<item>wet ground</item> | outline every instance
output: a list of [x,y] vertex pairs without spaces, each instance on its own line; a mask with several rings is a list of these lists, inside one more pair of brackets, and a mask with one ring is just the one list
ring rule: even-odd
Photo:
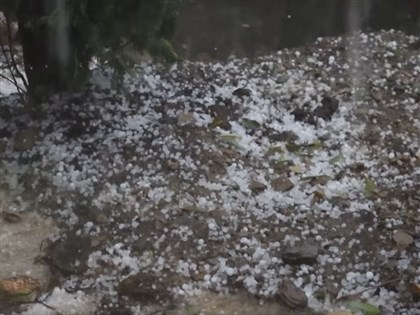
[[[60,95],[43,107],[44,116],[33,122],[12,96],[2,100],[1,149],[2,188],[10,197],[5,211],[10,212],[9,221],[3,219],[1,233],[5,266],[12,267],[12,260],[27,259],[11,252],[11,230],[31,221],[32,212],[54,221],[60,232],[56,234],[47,224],[46,231],[54,234],[41,246],[36,227],[30,240],[21,238],[20,243],[28,243],[31,256],[50,270],[47,279],[33,269],[31,277],[43,279],[39,297],[49,308],[41,304],[13,306],[4,313],[48,314],[70,314],[84,309],[88,314],[215,314],[223,311],[227,314],[324,314],[333,309],[350,308],[349,302],[370,306],[384,314],[419,314],[419,304],[413,286],[419,285],[420,133],[420,61],[419,38],[392,31],[358,35],[350,38],[325,38],[307,46],[285,50],[253,60],[233,59],[225,63],[186,62],[170,66],[146,63],[138,67],[135,76],[126,79],[124,93],[113,89],[107,72],[96,71],[90,88],[77,95]],[[21,216],[21,222],[10,222],[14,214]],[[25,270],[17,266],[14,272],[18,275]]]

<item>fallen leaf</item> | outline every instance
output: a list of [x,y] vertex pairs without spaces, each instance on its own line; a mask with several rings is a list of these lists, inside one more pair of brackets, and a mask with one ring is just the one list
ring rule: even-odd
[[237,191],[241,190],[240,189],[240,186],[239,185],[235,183],[236,184],[232,184],[231,186],[232,190]]
[[324,185],[333,178],[327,175],[320,175],[318,176],[312,176],[302,177],[301,180],[306,181],[308,181],[311,185],[315,185],[319,184],[320,185]]
[[322,141],[315,141],[317,142],[312,143],[307,146],[308,150],[311,152],[315,151],[320,150],[322,149],[324,144],[323,143]]
[[260,125],[257,121],[245,118],[242,121],[243,128],[244,127],[248,129],[255,129],[260,127]]
[[313,192],[313,198],[311,202],[311,205],[313,205],[320,202],[324,201],[326,197],[325,194],[325,192],[321,189],[320,189]]
[[294,186],[293,182],[289,181],[291,180],[285,177],[279,177],[271,181],[271,183],[273,188],[276,191],[282,192],[287,191],[293,188]]
[[209,126],[209,128],[214,128],[218,127],[225,130],[230,130],[231,128],[231,126],[228,120],[223,119],[219,117],[215,117],[212,122]]
[[348,196],[334,196],[330,198],[329,201],[332,205],[341,207],[342,208],[349,207],[351,203]]
[[381,313],[380,309],[372,304],[366,303],[359,301],[351,301],[345,304],[351,311],[355,312],[359,312],[364,315],[380,315]]
[[296,164],[296,165],[291,166],[291,167],[288,169],[292,172],[296,174],[298,174],[302,173],[302,169],[301,166]]
[[0,279],[0,299],[8,301],[25,300],[34,300],[34,299],[41,288],[41,284],[38,280],[28,276],[18,276],[15,277]]
[[219,138],[224,141],[229,142],[234,142],[240,140],[241,138],[240,136],[233,134],[221,134],[223,135],[219,135]]
[[420,298],[420,284],[412,283],[411,283],[409,287],[410,292],[414,295],[415,298]]
[[289,142],[288,142],[285,146],[288,151],[292,153],[295,153],[299,151],[300,150],[300,146],[295,143],[296,142],[291,141]]
[[361,297],[360,293],[356,293],[354,294],[350,294],[342,296],[336,300],[336,303],[342,302],[357,301],[361,299]]
[[373,195],[371,194],[374,194],[376,190],[376,184],[374,180],[367,178],[365,181],[365,186],[364,193],[365,197],[369,197]]
[[182,126],[190,124],[193,124],[195,121],[194,114],[189,112],[183,112],[178,115],[177,120],[178,125]]
[[329,162],[331,165],[335,165],[341,161],[341,159],[342,161],[344,157],[341,153],[336,156],[330,159]]
[[413,237],[404,231],[398,230],[393,235],[393,239],[397,245],[403,248],[406,248],[410,246],[414,241]]
[[248,186],[254,193],[259,193],[265,190],[268,187],[265,184],[256,180],[251,180]]
[[349,165],[350,170],[357,172],[360,172],[366,169],[366,167],[363,162],[356,162],[354,163]]
[[18,223],[22,221],[21,217],[15,213],[9,212],[4,211],[0,213],[1,218],[6,222],[11,223]]
[[220,139],[224,142],[232,145],[237,148],[241,150],[245,150],[246,149],[241,146],[240,146],[238,142],[241,138],[240,136],[232,134],[221,134],[223,135],[219,135],[219,139]]
[[276,153],[280,153],[280,154],[284,153],[284,152],[281,146],[274,146],[268,149],[266,154],[269,155],[274,155]]

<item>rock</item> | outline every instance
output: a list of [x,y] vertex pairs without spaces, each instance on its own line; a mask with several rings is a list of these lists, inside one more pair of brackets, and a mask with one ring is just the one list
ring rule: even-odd
[[302,265],[300,264],[312,265],[316,263],[319,249],[316,245],[305,245],[301,246],[291,247],[284,251],[281,255],[283,262],[290,265]]
[[307,118],[310,114],[309,109],[308,111],[305,107],[303,108],[298,108],[291,112],[291,114],[295,117],[295,121],[306,121]]
[[177,124],[180,126],[190,125],[194,124],[195,120],[193,113],[187,112],[182,112],[184,113],[180,113],[177,118]]
[[135,275],[130,276],[119,283],[117,290],[120,295],[131,297],[137,301],[146,302],[154,302],[166,299],[170,296],[166,285],[166,280],[149,273],[142,273],[142,272]]
[[413,294],[414,299],[419,300],[420,300],[420,284],[416,283],[411,283],[409,287],[410,292]]
[[340,291],[340,287],[336,284],[335,286],[333,283],[328,283],[325,285],[326,293],[333,297],[337,297]]
[[33,147],[35,142],[40,139],[39,130],[35,127],[30,127],[18,132],[15,137],[15,144],[14,146],[15,150],[20,151],[25,151],[29,150]]
[[167,170],[171,171],[175,171],[180,169],[180,162],[178,160],[174,159],[168,159],[163,161],[163,165]]
[[295,286],[291,280],[285,280],[282,285],[278,290],[277,294],[284,304],[293,309],[302,309],[307,307],[308,303],[308,298],[303,290]]
[[317,107],[314,111],[313,113],[315,117],[321,118],[325,120],[331,120],[332,116],[338,109],[339,105],[339,101],[335,98],[329,97],[330,96],[325,96],[321,101],[322,105]]
[[246,88],[239,88],[235,90],[234,90],[232,94],[235,96],[241,97],[244,96],[249,96],[247,97],[251,96],[251,90],[250,90]]
[[17,214],[12,212],[5,211],[1,211],[3,212],[0,212],[0,218],[4,220],[5,222],[10,223],[18,223],[22,221],[21,217]]
[[87,261],[90,254],[92,250],[91,241],[89,238],[80,236],[73,233],[69,233],[64,240],[58,240],[52,247],[51,260],[53,265],[58,268],[61,272],[69,274],[80,274],[84,272],[87,268]]
[[397,85],[393,87],[394,92],[398,95],[400,95],[404,93],[406,89],[404,85]]
[[393,239],[397,245],[403,248],[407,248],[408,247],[415,242],[412,236],[407,233],[400,230],[399,230],[395,232],[393,236]]
[[273,141],[294,142],[298,139],[298,137],[294,132],[290,131],[286,131],[278,132],[274,131],[273,133],[268,135],[268,138]]
[[375,91],[371,93],[373,94],[371,94],[374,99],[379,102],[385,99],[385,91],[379,90],[381,91]]
[[249,184],[249,189],[250,187],[251,191],[255,193],[259,193],[265,190],[267,187],[266,185],[256,180],[251,180]]
[[286,177],[281,176],[277,178],[273,180],[272,180],[271,184],[274,190],[280,192],[288,191],[289,190],[293,188],[294,186],[293,182],[292,182]]
[[[291,160],[280,160],[278,161],[274,161],[274,165],[273,163],[272,166],[274,170],[277,174],[283,174],[287,173],[290,169],[290,167],[292,167],[295,165],[293,161]],[[280,178],[284,178],[286,176],[284,175]]]

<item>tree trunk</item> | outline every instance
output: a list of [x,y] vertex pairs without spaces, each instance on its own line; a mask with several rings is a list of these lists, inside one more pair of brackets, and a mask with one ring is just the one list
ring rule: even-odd
[[71,73],[64,68],[57,51],[61,48],[57,46],[47,21],[51,14],[56,8],[57,1],[45,0],[21,0],[17,12],[17,17],[23,52],[24,60],[24,65],[28,83],[28,95],[31,105],[37,104],[49,97],[52,94],[64,90],[68,87],[70,77],[66,74]]

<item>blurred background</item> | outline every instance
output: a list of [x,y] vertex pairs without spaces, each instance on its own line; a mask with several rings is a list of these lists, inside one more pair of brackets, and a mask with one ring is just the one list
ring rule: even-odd
[[383,29],[396,29],[412,34],[420,34],[420,0],[187,0],[180,3],[177,20],[175,41],[178,50],[184,58],[199,59],[224,59],[231,55],[239,57],[251,57],[257,54],[272,52],[287,47],[293,47],[303,45],[314,41],[317,37],[336,36],[355,30],[372,31]]

